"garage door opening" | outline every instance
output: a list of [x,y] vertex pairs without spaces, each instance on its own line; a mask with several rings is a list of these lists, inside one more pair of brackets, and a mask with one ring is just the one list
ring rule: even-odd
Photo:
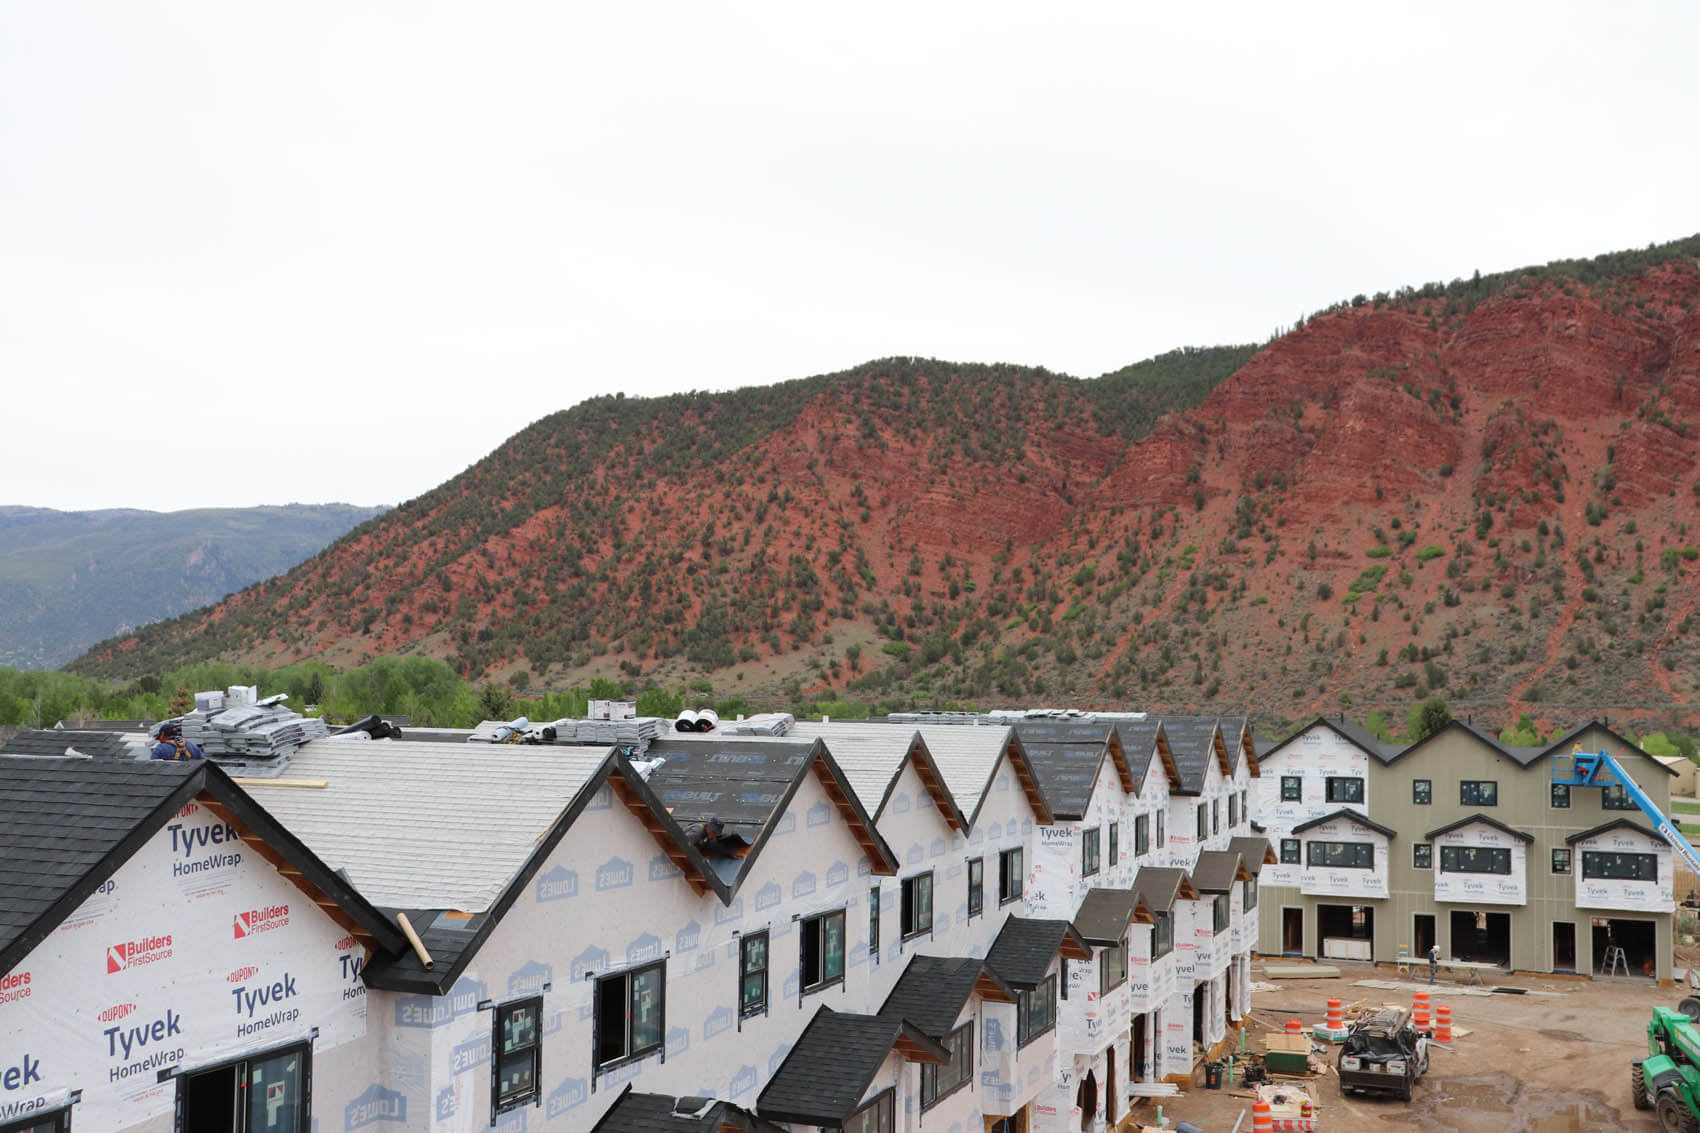
[[[1611,918],[1592,920],[1593,952],[1596,971],[1605,974],[1625,974],[1640,977],[1655,977],[1657,960],[1655,927],[1652,921]],[[1622,948],[1624,964],[1615,968],[1610,964],[1611,954],[1609,948]]]
[[1352,959],[1368,961],[1373,959],[1374,911],[1372,906],[1318,904],[1317,909],[1318,935],[1321,943],[1320,956],[1327,958]]
[[1452,957],[1457,959],[1508,966],[1511,954],[1509,914],[1455,910],[1450,915]]

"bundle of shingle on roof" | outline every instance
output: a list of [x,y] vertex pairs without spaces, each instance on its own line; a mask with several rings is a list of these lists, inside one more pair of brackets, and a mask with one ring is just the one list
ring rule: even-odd
[[511,721],[481,721],[467,738],[469,743],[503,743],[514,742],[613,745],[617,744],[634,746],[640,751],[671,730],[671,722],[653,717],[611,720],[564,718],[546,722],[532,722],[521,717]]
[[721,721],[717,729],[722,735],[740,735],[780,737],[790,732],[795,724],[795,717],[789,712],[771,712],[758,714],[731,722]]
[[[304,716],[282,705],[288,694],[280,694],[262,699],[253,699],[250,690],[232,688],[229,697],[211,703],[217,707],[198,708],[178,718],[184,737],[198,745],[204,754],[235,774],[254,775],[277,774],[286,758],[308,741],[327,736],[330,730],[323,720]],[[197,703],[210,703],[199,698]]]

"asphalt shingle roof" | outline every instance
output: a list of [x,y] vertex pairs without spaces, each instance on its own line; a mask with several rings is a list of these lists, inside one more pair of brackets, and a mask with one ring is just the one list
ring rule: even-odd
[[1228,845],[1230,851],[1240,854],[1249,872],[1256,878],[1265,864],[1275,864],[1267,860],[1272,856],[1272,847],[1267,837],[1239,836],[1230,839]]
[[0,953],[5,951],[104,864],[106,874],[118,866],[149,832],[143,824],[183,792],[190,796],[202,766],[200,761],[147,761],[9,756],[0,756]]
[[709,1098],[675,1097],[671,1095],[633,1092],[629,1083],[593,1128],[591,1133],[714,1133],[729,1127],[756,1133],[783,1133],[777,1127],[758,1118],[731,1102]]
[[1124,888],[1095,888],[1088,891],[1074,918],[1074,928],[1089,944],[1114,947],[1121,941],[1134,918],[1139,902],[1139,895],[1135,890]]
[[1294,835],[1340,818],[1345,818],[1365,828],[1379,833],[1390,839],[1394,838],[1398,835],[1394,829],[1368,819],[1360,812],[1347,807],[1342,807],[1333,811],[1292,827],[1290,833]]
[[1108,724],[1042,720],[1018,724],[1015,729],[1046,804],[1054,817],[1060,819],[1077,819],[1083,816],[1105,763],[1111,759],[1109,744],[1115,728]]
[[1030,989],[1041,981],[1060,951],[1086,958],[1090,957],[1090,950],[1068,920],[1023,918],[1011,915],[1006,921],[988,952],[985,963],[1001,980],[1015,988]]
[[1210,762],[1217,758],[1215,749],[1218,733],[1218,717],[1185,717],[1165,716],[1160,720],[1180,777],[1179,794],[1196,795],[1203,790]]
[[1162,733],[1161,721],[1155,718],[1148,718],[1144,720],[1118,722],[1115,727],[1127,760],[1134,783],[1138,786],[1144,786],[1150,763],[1155,755],[1158,736]]
[[716,818],[722,822],[727,833],[735,833],[752,844],[777,816],[778,807],[808,765],[816,742],[749,738],[712,737],[706,740],[670,740],[651,744],[643,758],[667,761],[651,773],[647,782],[678,822],[686,826]]
[[1154,912],[1166,912],[1172,910],[1175,902],[1191,885],[1187,870],[1175,867],[1143,867],[1136,876],[1134,886],[1147,908]]
[[1232,850],[1222,851],[1204,851],[1199,854],[1191,872],[1194,886],[1199,892],[1222,893],[1229,892],[1239,872],[1242,862],[1240,854]]
[[1428,832],[1423,835],[1425,841],[1432,841],[1439,836],[1476,823],[1484,824],[1527,843],[1535,841],[1533,836],[1483,814],[1477,813]]
[[943,1039],[955,1029],[957,1020],[986,967],[985,961],[972,958],[917,955],[913,957],[879,1011],[882,1017],[907,1020],[931,1037]]
[[863,1096],[882,1063],[903,1038],[926,1049],[931,1056],[943,1062],[948,1056],[942,1047],[902,1020],[883,1016],[837,1013],[823,1006],[819,1009],[758,1098],[758,1113],[768,1120],[836,1126],[860,1105]]
[[1586,840],[1615,829],[1626,828],[1658,841],[1663,840],[1651,828],[1627,818],[1618,817],[1588,830],[1567,836],[1565,840],[1570,845]]
[[[100,759],[132,759],[136,753],[136,746],[122,732],[110,730],[29,729],[11,736],[0,749],[0,755],[64,756],[69,747],[79,753]],[[148,743],[146,734],[138,732],[137,737],[144,744]]]

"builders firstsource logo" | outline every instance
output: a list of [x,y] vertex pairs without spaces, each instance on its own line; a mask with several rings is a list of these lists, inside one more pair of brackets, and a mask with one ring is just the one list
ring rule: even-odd
[[287,904],[237,912],[234,917],[233,933],[235,940],[282,928],[288,925],[290,908]]
[[173,939],[169,934],[162,936],[150,936],[109,946],[107,950],[107,973],[111,974],[169,959],[173,953]]
[[10,973],[0,977],[0,1004],[27,999],[31,994],[31,973],[27,971]]

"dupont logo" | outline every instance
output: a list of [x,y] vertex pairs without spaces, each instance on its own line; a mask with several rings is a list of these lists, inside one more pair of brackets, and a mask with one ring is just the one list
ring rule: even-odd
[[97,1017],[100,1022],[108,1023],[123,1019],[135,1012],[138,1008],[135,1003],[124,1003],[109,1008],[101,1012]]
[[162,936],[151,936],[110,946],[107,950],[107,973],[111,974],[169,959],[172,955],[172,938],[169,934]]
[[258,966],[249,965],[233,970],[227,977],[227,982],[234,984],[244,983],[259,972]]
[[333,947],[338,951],[347,951],[355,948],[358,942],[353,935],[348,935],[338,940]]
[[289,905],[280,905],[239,912],[235,914],[233,922],[233,934],[236,939],[271,931],[285,927],[289,921]]
[[0,977],[0,1004],[29,998],[32,992],[31,985],[31,973],[27,971],[10,973]]

